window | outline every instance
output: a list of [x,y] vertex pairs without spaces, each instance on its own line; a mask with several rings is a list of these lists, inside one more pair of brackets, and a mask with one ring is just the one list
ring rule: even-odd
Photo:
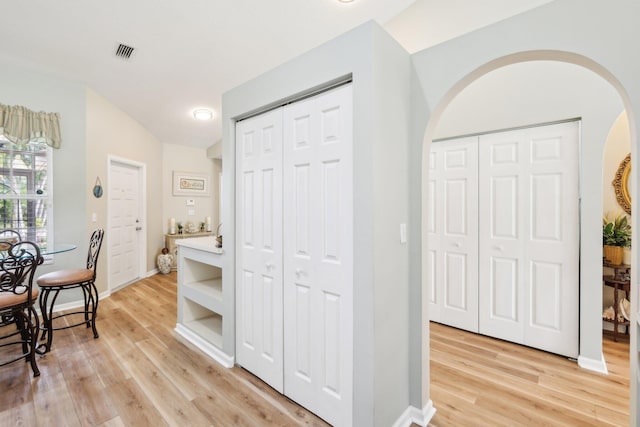
[[52,206],[52,197],[50,189],[52,189],[51,169],[52,149],[44,142],[13,143],[0,134],[0,229],[13,229],[19,232],[24,240],[29,240],[37,243],[41,248],[46,249],[48,238],[51,234],[50,229]]

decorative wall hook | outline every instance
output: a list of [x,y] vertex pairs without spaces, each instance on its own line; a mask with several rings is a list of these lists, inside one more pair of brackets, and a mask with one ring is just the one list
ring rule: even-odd
[[99,177],[97,177],[96,182],[93,188],[93,195],[97,198],[98,198],[102,197],[103,193],[103,189]]

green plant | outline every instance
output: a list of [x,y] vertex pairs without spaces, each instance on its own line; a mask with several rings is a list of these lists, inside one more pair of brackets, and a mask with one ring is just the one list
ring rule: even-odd
[[631,247],[631,227],[625,214],[621,214],[611,221],[607,216],[603,217],[603,245],[627,247]]

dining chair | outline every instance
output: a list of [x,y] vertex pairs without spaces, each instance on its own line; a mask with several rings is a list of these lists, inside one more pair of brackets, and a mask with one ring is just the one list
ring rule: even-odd
[[[10,244],[3,252],[0,262],[0,328],[3,332],[0,336],[0,346],[3,356],[0,367],[22,359],[30,363],[34,377],[41,375],[36,362],[36,350],[39,331],[39,320],[38,315],[34,307],[34,303],[38,296],[38,290],[33,288],[33,280],[37,266],[43,262],[39,247],[31,241],[18,241]],[[15,355],[3,349],[11,347],[21,347],[21,353]]]
[[[86,268],[60,270],[44,274],[38,277],[36,282],[40,288],[39,305],[43,320],[40,329],[42,330],[41,341],[46,339],[46,343],[39,345],[39,352],[45,353],[50,351],[53,339],[53,331],[84,325],[88,328],[92,327],[94,338],[100,337],[96,328],[96,321],[99,300],[98,293],[95,283],[98,259],[104,235],[104,230],[100,228],[93,231],[89,244],[86,264]],[[82,290],[84,302],[82,310],[62,312],[54,315],[55,303],[60,292],[78,288]],[[77,317],[68,324],[61,322],[54,327],[54,320],[74,315]],[[83,316],[82,321],[77,321],[78,314]]]
[[18,242],[22,240],[22,238],[19,232],[13,229],[2,229],[0,232],[0,252],[9,249],[10,245],[14,243]]

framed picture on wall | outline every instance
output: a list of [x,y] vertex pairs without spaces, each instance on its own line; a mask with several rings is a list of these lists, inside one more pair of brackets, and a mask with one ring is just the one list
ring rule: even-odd
[[173,196],[210,196],[210,178],[207,174],[179,171],[173,171]]

